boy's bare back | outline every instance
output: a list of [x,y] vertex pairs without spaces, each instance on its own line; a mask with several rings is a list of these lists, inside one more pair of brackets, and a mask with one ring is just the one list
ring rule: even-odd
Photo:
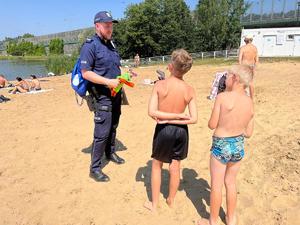
[[251,98],[246,95],[241,94],[234,92],[225,92],[220,94],[219,94],[216,101],[219,101],[220,107],[219,121],[214,133],[214,136],[221,137],[227,137],[236,136],[244,134],[246,128],[252,118],[254,113],[253,108],[253,104]]
[[190,101],[195,95],[194,89],[184,81],[183,80],[173,76],[172,76],[164,80],[158,81],[156,84],[157,91],[158,95],[158,109],[161,111],[173,113],[182,113],[184,112],[186,107],[189,103]]

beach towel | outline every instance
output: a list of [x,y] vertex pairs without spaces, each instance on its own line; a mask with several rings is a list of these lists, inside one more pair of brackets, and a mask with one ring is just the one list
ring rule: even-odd
[[[34,90],[27,92],[22,93],[18,92],[15,94],[35,94],[47,92],[54,90],[52,89],[44,89],[40,90]],[[9,94],[12,94],[10,91]]]
[[208,95],[208,99],[213,100],[216,98],[217,94],[224,91],[226,87],[225,84],[226,77],[227,71],[223,71],[225,72],[217,72],[215,75],[215,79],[214,79],[211,87],[211,91],[209,97]]
[[52,89],[43,89],[41,90],[34,90],[27,92],[23,93],[26,94],[35,94],[47,92],[54,90]]

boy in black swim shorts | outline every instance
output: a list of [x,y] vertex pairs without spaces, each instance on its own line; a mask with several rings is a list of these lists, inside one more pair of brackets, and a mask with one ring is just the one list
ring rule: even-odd
[[[157,81],[154,86],[152,94],[149,103],[148,113],[157,123],[153,140],[152,157],[151,185],[152,193],[152,202],[146,202],[144,206],[151,211],[155,211],[157,207],[160,192],[161,180],[161,171],[163,163],[169,163],[170,180],[169,187],[169,194],[166,201],[170,208],[173,204],[174,200],[179,185],[180,177],[180,161],[186,158],[188,153],[188,129],[187,124],[192,124],[197,122],[197,114],[195,94],[194,89],[183,80],[183,75],[189,71],[192,65],[192,58],[184,49],[174,50],[172,54],[171,61],[168,66],[171,76],[163,80]],[[184,113],[187,106],[188,106],[189,114]]]

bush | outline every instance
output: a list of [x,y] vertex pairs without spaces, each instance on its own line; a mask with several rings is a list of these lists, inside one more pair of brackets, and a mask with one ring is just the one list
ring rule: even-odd
[[50,40],[49,49],[50,54],[64,54],[64,41],[61,39],[58,38]]
[[49,56],[46,62],[46,66],[47,70],[52,72],[57,75],[61,75],[64,74],[69,73],[72,71],[78,56],[76,55],[69,56],[61,55],[52,55],[50,56]]
[[39,56],[46,55],[46,51],[44,46],[39,44],[35,45],[33,43],[25,41],[20,41],[22,42],[17,43],[17,41],[10,41],[7,46],[7,53],[14,56]]

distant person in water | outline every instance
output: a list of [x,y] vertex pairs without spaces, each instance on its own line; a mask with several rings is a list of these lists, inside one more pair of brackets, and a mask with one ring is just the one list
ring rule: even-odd
[[0,74],[0,88],[4,88],[7,84],[8,86],[8,81],[6,79],[4,75]]
[[29,92],[30,90],[30,86],[28,82],[24,80],[20,77],[16,77],[17,82],[15,86],[11,91],[12,94],[16,94],[17,92],[24,93]]
[[34,75],[30,75],[31,78],[30,83],[30,89],[33,90],[37,91],[41,90],[41,87],[40,82],[36,76]]

